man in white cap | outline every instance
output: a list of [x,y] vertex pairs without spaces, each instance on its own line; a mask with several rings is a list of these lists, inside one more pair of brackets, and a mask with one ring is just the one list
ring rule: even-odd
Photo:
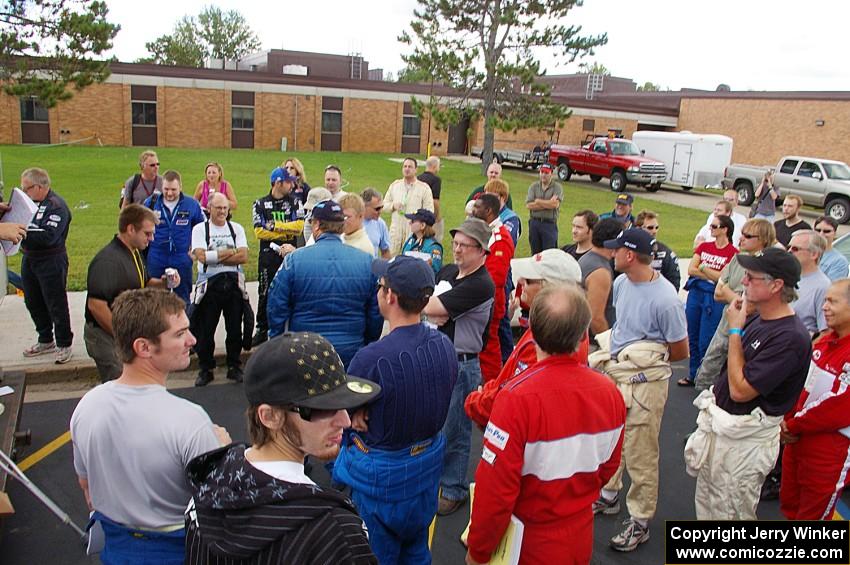
[[[527,258],[515,259],[511,260],[511,268],[518,283],[522,288],[521,302],[531,307],[538,293],[547,285],[567,283],[581,284],[581,271],[577,261],[562,249],[552,248]],[[536,343],[532,332],[529,328],[519,340],[496,378],[469,394],[465,402],[465,409],[468,416],[483,429],[487,424],[496,396],[506,383],[537,362]],[[571,356],[582,365],[587,365],[588,339],[586,334],[581,341],[578,350]]]

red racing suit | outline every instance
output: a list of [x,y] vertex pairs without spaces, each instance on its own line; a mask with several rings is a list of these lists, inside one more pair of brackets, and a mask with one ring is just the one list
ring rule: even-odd
[[[518,341],[511,354],[506,361],[497,378],[483,384],[481,390],[475,390],[467,396],[464,407],[468,417],[483,430],[489,419],[497,394],[509,381],[523,372],[537,362],[536,344],[529,328]],[[581,366],[587,366],[589,343],[587,335],[585,335],[576,353],[568,355],[577,361]]]
[[513,513],[524,525],[520,561],[522,565],[589,563],[594,539],[592,503],[619,466],[626,415],[624,399],[610,379],[564,355],[556,355],[543,360],[513,380],[498,394],[484,436],[482,458],[476,473],[476,485],[468,542],[469,555],[477,562],[488,562],[505,531]]
[[848,479],[850,468],[850,351],[850,335],[841,338],[834,332],[829,332],[813,345],[812,361],[805,387],[794,409],[784,417],[789,433],[799,436],[799,441],[785,445],[783,458],[780,495],[781,511],[790,520],[820,520],[829,519]]
[[485,346],[478,356],[482,375],[482,382],[487,382],[496,378],[502,368],[500,340],[498,335],[499,325],[505,314],[506,306],[505,286],[510,267],[510,262],[514,255],[515,247],[509,231],[501,223],[498,218],[490,224],[493,231],[489,244],[490,251],[485,262],[485,266],[495,286],[495,291],[493,309],[488,328],[488,338]]

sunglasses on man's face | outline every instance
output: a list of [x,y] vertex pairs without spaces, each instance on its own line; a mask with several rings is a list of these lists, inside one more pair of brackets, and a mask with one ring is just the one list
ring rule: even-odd
[[309,407],[299,406],[289,406],[288,411],[299,414],[302,419],[307,422],[324,420],[332,418],[339,410],[319,409],[314,409]]

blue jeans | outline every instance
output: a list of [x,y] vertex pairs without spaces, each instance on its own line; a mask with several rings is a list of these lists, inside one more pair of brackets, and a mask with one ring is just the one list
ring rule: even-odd
[[689,380],[694,381],[696,375],[723,314],[724,304],[714,300],[713,294],[693,287],[689,291],[685,308],[686,312],[690,356],[689,365]]
[[447,441],[443,472],[440,479],[441,497],[451,500],[463,500],[467,498],[469,485],[468,472],[468,463],[471,446],[471,422],[464,410],[464,403],[467,396],[481,384],[481,372],[478,357],[467,361],[458,361],[458,378],[453,389],[446,421],[442,429]]

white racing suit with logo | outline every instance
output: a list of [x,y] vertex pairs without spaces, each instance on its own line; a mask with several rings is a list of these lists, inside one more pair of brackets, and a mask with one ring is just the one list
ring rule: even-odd
[[697,477],[695,497],[696,517],[700,520],[755,520],[762,484],[775,463],[779,452],[779,433],[782,416],[768,416],[758,406],[748,415],[732,415],[716,405],[712,387],[699,395],[693,403],[700,411],[697,418],[698,429],[690,436],[685,447],[684,455],[688,474]]

